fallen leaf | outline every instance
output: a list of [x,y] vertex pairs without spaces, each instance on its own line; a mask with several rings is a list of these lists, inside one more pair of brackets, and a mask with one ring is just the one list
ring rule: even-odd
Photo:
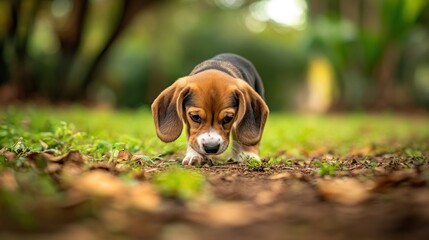
[[48,152],[34,152],[27,154],[26,158],[27,158],[30,165],[36,168],[43,169],[50,173],[57,173],[62,172],[69,176],[76,176],[82,172],[81,166],[85,161],[83,155],[78,151],[71,151],[65,154],[56,156]]
[[119,151],[118,156],[114,159],[118,162],[125,161],[130,161],[133,156],[130,152],[124,149],[123,149]]
[[387,175],[391,181],[395,182],[396,183],[400,183],[406,181],[411,180],[417,177],[419,177],[418,176],[417,172],[413,169],[406,169],[408,170],[395,171],[390,174]]
[[98,169],[108,171],[116,174],[122,172],[124,172],[130,170],[130,169],[129,165],[123,162],[124,163],[120,163],[116,164],[112,162],[104,161],[98,161],[94,163],[93,162],[90,168],[91,170]]
[[354,169],[349,172],[353,175],[363,175],[368,173],[372,170],[363,168],[357,168],[359,169]]
[[71,161],[80,164],[82,164],[86,162],[83,156],[79,151],[75,150],[74,150],[72,151],[71,151],[65,156],[64,161]]
[[276,198],[277,194],[275,192],[266,190],[268,191],[262,191],[257,193],[255,197],[255,200],[256,204],[261,205],[266,205],[274,202]]
[[406,169],[408,170],[395,171],[388,174],[383,175],[378,178],[372,191],[377,192],[383,191],[384,190],[388,188],[397,186],[403,183],[408,183],[412,185],[413,186],[422,186],[426,184],[426,181],[420,177],[420,175],[413,169]]
[[153,186],[147,183],[142,183],[138,185],[131,188],[129,193],[128,200],[130,205],[137,208],[148,211],[153,211],[159,208],[159,207],[161,203],[161,198],[159,194],[154,188]]
[[67,179],[72,180],[79,176],[82,173],[83,169],[77,164],[73,162],[66,162],[63,167],[62,170],[63,175],[66,176]]
[[96,161],[98,162],[94,162],[90,168],[91,170],[98,169],[107,171],[116,172],[116,169],[114,164],[110,162],[106,161]]
[[72,187],[77,190],[87,194],[105,197],[112,197],[121,195],[125,193],[125,186],[123,182],[116,177],[110,173],[102,170],[95,170],[83,174],[75,181]]
[[34,164],[35,163],[42,160],[44,161],[55,162],[59,162],[63,163],[65,158],[68,154],[58,155],[60,156],[55,156],[49,153],[45,152],[32,152],[28,154],[27,154],[26,158],[32,163]]
[[249,224],[255,220],[255,215],[250,209],[251,207],[247,204],[240,202],[235,203],[233,202],[229,202],[227,203],[220,203],[211,205],[208,209],[207,215],[204,219],[208,224],[212,224],[220,226],[243,226]]
[[62,165],[58,163],[52,162],[54,163],[48,163],[47,170],[48,173],[57,173],[61,171],[62,167]]
[[236,180],[237,176],[235,175],[227,175],[225,176],[221,176],[221,180],[225,181],[226,182],[234,182]]
[[82,155],[79,151],[75,150],[74,150],[62,155],[56,156],[50,153],[46,152],[32,152],[28,154],[27,155],[27,159],[34,163],[41,160],[51,162],[66,163],[64,162],[70,161],[81,164],[85,162],[85,161]]
[[1,154],[9,161],[14,161],[16,158],[16,154],[15,152],[5,151],[5,152]]
[[125,163],[119,163],[115,165],[115,170],[119,172],[124,172],[130,170],[130,166]]
[[375,167],[374,170],[375,171],[379,173],[385,173],[386,171],[386,169],[382,167]]
[[46,168],[48,163],[48,159],[50,155],[45,153],[39,152],[34,152],[27,154],[27,156],[26,157],[31,167],[40,169],[44,169]]
[[370,198],[370,194],[368,188],[364,184],[357,180],[352,178],[344,178],[340,179],[331,179],[327,180],[325,179],[321,179],[317,181],[317,188],[321,197],[325,200],[349,206],[356,205],[365,201]]
[[100,214],[100,220],[101,220],[105,230],[112,232],[120,232],[125,230],[125,229],[129,224],[130,218],[127,216],[126,211],[122,211],[119,207],[119,209],[114,207],[109,207],[103,209]]
[[288,172],[284,172],[282,173],[276,174],[269,177],[270,180],[288,179],[289,179],[294,176],[291,175],[293,174],[291,174]]
[[312,179],[306,174],[303,173],[299,171],[298,171],[291,173],[291,174],[294,179],[296,179],[306,182],[311,182]]
[[13,191],[17,189],[18,188],[18,184],[14,175],[12,171],[6,170],[7,171],[0,172],[0,187],[1,189],[5,189],[11,191]]

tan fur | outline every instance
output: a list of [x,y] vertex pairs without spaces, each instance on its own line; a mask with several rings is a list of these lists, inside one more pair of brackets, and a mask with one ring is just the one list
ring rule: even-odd
[[[259,144],[267,117],[269,110],[263,99],[244,81],[217,70],[206,70],[199,73],[181,78],[174,83],[173,85],[166,89],[157,97],[152,105],[152,110],[158,137],[165,142],[170,142],[175,140],[179,137],[183,127],[183,122],[187,125],[188,146],[204,157],[208,154],[202,151],[198,143],[198,138],[201,134],[213,131],[219,133],[225,145],[229,145],[229,137],[231,132],[233,132],[234,149],[233,154],[235,159],[240,152],[247,152],[255,155],[259,155]],[[230,123],[222,124],[222,122],[227,115],[234,117]],[[191,115],[198,115],[201,119],[201,123],[196,122],[191,119]],[[194,155],[188,162],[184,160],[183,164],[192,164]],[[238,100],[238,106],[232,106],[234,98]],[[186,106],[183,106],[186,97],[190,99]],[[197,156],[199,162],[201,157]]]

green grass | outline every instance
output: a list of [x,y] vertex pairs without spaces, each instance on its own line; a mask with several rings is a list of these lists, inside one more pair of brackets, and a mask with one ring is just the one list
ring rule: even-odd
[[[184,134],[175,142],[166,144],[160,141],[156,136],[152,117],[147,107],[136,110],[107,111],[99,110],[90,110],[77,106],[67,108],[63,110],[47,108],[25,107],[7,107],[0,110],[0,149],[5,148],[19,154],[34,151],[49,150],[57,154],[65,153],[71,150],[79,150],[93,160],[100,160],[113,157],[122,149],[126,149],[132,153],[139,153],[152,160],[175,153],[182,154],[186,147],[186,141]],[[379,151],[387,150],[393,144],[407,144],[411,141],[417,142],[414,147],[418,149],[418,139],[429,136],[429,122],[427,117],[408,117],[404,115],[385,114],[377,115],[370,115],[357,113],[342,115],[314,116],[290,114],[272,113],[267,123],[261,144],[261,157],[273,156],[280,151],[285,151],[288,155],[299,157],[314,151],[322,150],[331,151],[335,154],[344,155],[355,149],[376,145]]]
[[392,141],[396,143],[412,141],[429,136],[429,126],[427,117],[412,117],[403,115],[387,114],[378,114],[350,113],[352,114],[338,115],[318,116],[304,115],[272,114],[267,124],[262,145],[262,155],[268,155],[280,150],[284,150],[294,156],[298,156],[306,152],[325,148],[330,150],[337,154],[343,155],[348,153],[352,150],[367,147],[373,145],[382,145],[382,147],[388,146]]
[[[6,148],[19,152],[51,150],[59,154],[65,153],[71,150],[78,150],[96,160],[100,160],[107,155],[111,157],[118,153],[120,149],[126,149],[133,153],[141,152],[153,158],[173,152],[185,146],[183,140],[170,144],[163,144],[156,137],[152,118],[149,112],[145,109],[134,111],[91,111],[78,107],[72,107],[65,110],[54,110],[46,108],[20,108],[10,107],[3,110],[0,119],[0,148]],[[47,146],[45,150],[43,145]]]

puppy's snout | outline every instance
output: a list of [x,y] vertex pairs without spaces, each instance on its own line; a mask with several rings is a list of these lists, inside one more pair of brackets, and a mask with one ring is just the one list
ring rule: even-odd
[[220,147],[220,144],[216,143],[205,143],[207,144],[203,144],[203,147],[206,153],[217,153]]
[[215,130],[214,129],[210,129],[209,131],[198,136],[197,140],[198,144],[198,148],[201,154],[219,154],[219,153],[224,151],[225,145],[224,140],[223,140],[221,135]]

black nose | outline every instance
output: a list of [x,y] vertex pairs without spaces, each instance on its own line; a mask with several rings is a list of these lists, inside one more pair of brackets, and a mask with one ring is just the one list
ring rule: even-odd
[[220,145],[221,144],[215,143],[209,143],[207,144],[203,144],[204,149],[206,153],[217,153],[219,149]]

